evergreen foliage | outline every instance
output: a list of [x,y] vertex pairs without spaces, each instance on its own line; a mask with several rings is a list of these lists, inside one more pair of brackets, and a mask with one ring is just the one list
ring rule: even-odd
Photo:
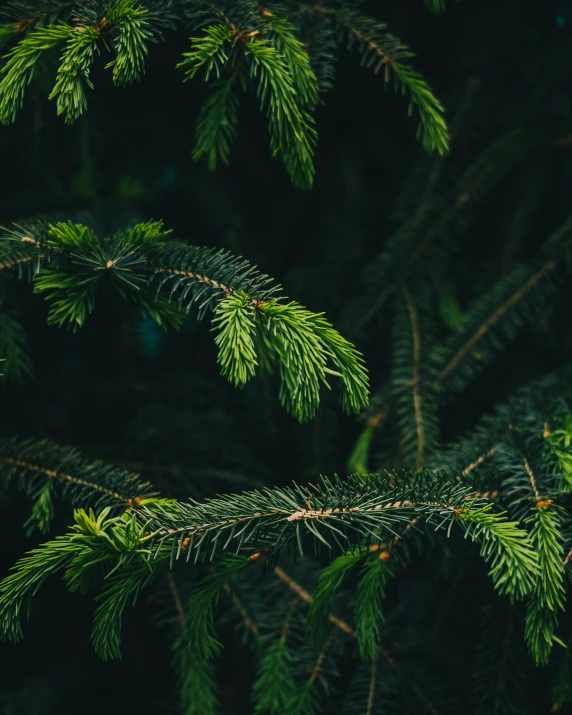
[[168,323],[179,329],[186,313],[195,307],[200,317],[209,308],[215,311],[213,323],[219,333],[216,339],[222,373],[238,388],[256,374],[258,366],[270,371],[278,365],[281,381],[280,399],[286,408],[302,421],[312,418],[319,404],[321,386],[328,386],[327,375],[339,377],[342,405],[346,411],[357,411],[365,404],[368,394],[368,379],[361,355],[319,314],[315,314],[294,302],[286,303],[273,297],[278,288],[269,286],[269,280],[246,262],[227,253],[167,240],[161,222],[141,223],[112,236],[100,238],[89,227],[69,221],[35,227],[16,227],[1,238],[0,259],[4,270],[21,273],[23,264],[33,281],[35,291],[44,295],[50,304],[48,323],[76,329],[94,310],[97,289],[107,280],[125,297],[137,302],[144,313],[161,325]]
[[[251,712],[261,715],[362,715],[462,713],[509,715],[565,711],[572,706],[570,587],[572,579],[572,371],[569,320],[572,223],[568,206],[549,207],[541,176],[563,180],[569,168],[570,122],[546,118],[544,97],[563,83],[551,67],[501,112],[491,113],[492,99],[476,100],[480,79],[449,98],[451,130],[444,119],[444,106],[410,62],[413,54],[364,3],[346,0],[258,2],[251,0],[8,0],[0,10],[0,121],[4,132],[34,131],[25,122],[43,123],[45,98],[68,125],[53,130],[78,139],[83,169],[66,184],[50,181],[51,201],[16,205],[0,234],[0,340],[5,406],[0,443],[0,484],[2,501],[15,507],[5,538],[13,565],[0,580],[0,634],[6,649],[41,632],[71,634],[79,662],[89,639],[98,661],[117,661],[153,711],[200,715]],[[143,185],[129,173],[102,194],[94,177],[90,117],[98,111],[99,95],[121,106],[121,92],[101,89],[106,75],[115,89],[139,83],[161,57],[178,70],[173,81],[162,78],[156,92],[180,85],[183,98],[200,81],[192,157],[211,170],[229,162],[233,150],[258,162],[256,111],[266,119],[271,156],[282,160],[294,187],[308,189],[314,184],[321,108],[346,49],[407,99],[418,120],[419,163],[406,178],[391,220],[381,219],[362,167],[349,170],[344,202],[317,186],[328,209],[323,227],[306,202],[290,217],[290,185],[265,190],[266,175],[239,164],[232,184],[257,230],[281,252],[281,237],[301,225],[326,237],[301,256],[304,238],[292,238],[297,254],[290,274],[245,235],[227,192],[205,171],[186,184],[179,174],[185,158]],[[7,712],[55,712],[49,691],[37,687],[0,693]],[[429,23],[453,22],[461,4],[425,0],[416,11]],[[185,207],[175,237],[154,215],[170,214],[169,187],[178,180]],[[51,599],[81,611],[92,603],[91,635],[82,640],[81,626]],[[291,298],[241,253],[283,276]],[[216,248],[203,230],[200,205],[221,238]],[[165,687],[161,701],[146,699],[154,677]],[[363,141],[377,164],[380,155],[365,128]],[[47,438],[69,433],[81,450]],[[122,163],[121,146],[97,160]],[[24,537],[13,530],[23,508]],[[374,224],[359,223],[367,208]],[[54,668],[68,676],[68,661]],[[166,629],[155,635],[150,620]]]
[[[265,7],[249,0],[189,0],[179,3],[163,3],[156,0],[114,0],[105,2],[79,0],[52,4],[9,2],[2,12],[8,22],[0,26],[5,42],[12,45],[5,56],[0,85],[0,122],[11,124],[24,103],[25,91],[51,50],[62,48],[55,83],[48,99],[56,101],[57,114],[74,123],[87,108],[87,90],[94,89],[89,74],[99,52],[113,57],[104,66],[112,71],[113,84],[122,87],[141,80],[150,44],[165,40],[164,34],[182,23],[191,29],[190,48],[178,65],[187,81],[199,75],[211,86],[211,94],[202,105],[197,119],[194,160],[206,157],[211,170],[218,162],[227,163],[236,132],[238,101],[237,88],[253,85],[268,119],[271,154],[282,159],[295,186],[311,188],[314,178],[314,150],[317,137],[313,113],[326,84],[318,80],[312,64],[319,62],[321,75],[331,77],[335,55],[344,44],[359,51],[363,64],[377,72],[384,67],[385,81],[393,80],[396,89],[410,96],[409,113],[419,113],[418,133],[426,150],[439,154],[448,152],[448,133],[443,107],[423,78],[407,63],[412,54],[399,40],[386,32],[386,26],[341,0],[328,7],[319,2],[312,7],[304,3],[272,2]],[[309,15],[319,24],[310,33],[304,33]],[[328,51],[324,51],[317,37],[327,38]]]

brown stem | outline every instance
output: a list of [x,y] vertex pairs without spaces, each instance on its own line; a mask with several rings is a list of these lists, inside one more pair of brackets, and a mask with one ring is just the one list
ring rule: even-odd
[[186,617],[180,594],[178,589],[171,569],[167,566],[167,576],[166,576],[169,589],[173,599],[177,613],[177,620],[180,627],[184,627]]
[[94,490],[115,498],[125,503],[127,507],[136,506],[140,497],[133,498],[127,497],[118,493],[88,481],[52,470],[47,469],[35,464],[28,463],[24,461],[6,457],[0,457],[0,463],[16,466],[43,474],[50,480],[58,480],[86,486]]
[[377,666],[377,657],[372,660],[371,665],[370,681],[367,704],[366,715],[372,715],[373,711],[374,700],[375,692],[375,686]]
[[535,478],[533,473],[527,460],[523,459],[526,472],[529,477],[531,484],[532,489],[537,503],[541,501],[541,498],[537,487]]
[[470,464],[461,472],[462,476],[466,476],[472,471],[476,468],[480,466],[484,461],[493,455],[496,451],[496,447],[493,447],[486,453],[479,456],[475,461]]
[[331,635],[330,637],[320,652],[316,661],[314,667],[310,676],[310,681],[314,681],[318,677],[328,650],[332,642],[333,638]]
[[245,624],[249,631],[254,635],[258,635],[258,629],[245,607],[239,599],[237,595],[233,592],[228,584],[225,585],[225,590],[231,597],[234,605],[236,609],[242,617]]
[[421,344],[418,314],[415,306],[407,289],[404,287],[403,292],[405,301],[410,318],[413,344],[413,373],[411,386],[413,394],[413,401],[417,435],[417,459],[416,463],[417,469],[421,467],[424,461],[425,439],[422,411],[422,399],[420,389],[420,374]]

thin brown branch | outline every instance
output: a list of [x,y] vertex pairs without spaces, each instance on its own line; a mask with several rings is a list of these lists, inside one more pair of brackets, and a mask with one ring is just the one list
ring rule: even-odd
[[368,46],[373,52],[379,56],[382,63],[387,65],[392,69],[396,67],[397,63],[396,59],[386,52],[370,37],[351,24],[346,17],[342,16],[334,10],[327,10],[323,7],[323,3],[318,3],[313,8],[315,12],[326,12],[335,19],[338,24],[356,37],[362,43]]
[[373,711],[375,692],[376,675],[377,667],[377,657],[371,661],[370,681],[367,704],[366,715],[372,715]]
[[258,629],[256,625],[250,616],[247,610],[238,597],[234,591],[233,592],[228,583],[225,586],[225,591],[231,596],[234,606],[241,616],[248,630],[254,635],[258,635]]
[[445,366],[435,381],[436,386],[440,385],[449,374],[453,371],[469,352],[473,350],[476,345],[498,321],[504,314],[520,300],[545,277],[555,269],[558,261],[552,260],[545,264],[537,271],[517,290],[498,307],[461,347]]
[[8,261],[0,262],[0,270],[9,269],[13,268],[19,265],[33,261],[37,259],[37,256],[26,256],[18,258]]
[[50,480],[55,480],[77,484],[85,486],[103,494],[105,494],[125,503],[127,507],[136,506],[140,500],[140,497],[133,498],[125,496],[94,483],[66,474],[62,474],[54,470],[50,470],[37,465],[20,460],[6,457],[0,457],[0,464],[7,464],[16,466],[43,474]]
[[[216,290],[220,290],[227,298],[238,294],[233,288],[206,276],[197,273],[163,267],[149,267],[145,269],[147,273],[160,275],[160,274],[184,276],[201,283],[205,283]],[[259,301],[247,295],[247,301],[258,310],[265,304],[265,301]]]
[[413,374],[411,383],[417,435],[417,454],[416,465],[418,469],[423,465],[425,445],[425,437],[422,410],[422,399],[420,389],[421,342],[418,315],[416,308],[407,289],[404,286],[403,293],[410,319],[413,345]]
[[479,456],[475,461],[470,464],[465,468],[461,472],[462,476],[467,476],[471,472],[478,467],[487,459],[493,455],[496,451],[496,447],[493,447],[486,453]]
[[332,635],[330,637],[321,650],[315,663],[314,667],[310,676],[310,680],[313,681],[319,676],[324,660],[333,640]]
[[72,1],[60,3],[58,7],[45,12],[40,12],[34,16],[22,19],[12,25],[16,34],[21,34],[35,24],[54,14],[75,6],[80,6],[85,4],[86,0],[72,0]]
[[177,615],[177,621],[181,629],[184,626],[186,617],[180,594],[178,589],[171,569],[167,567],[167,581],[170,592],[174,602]]
[[542,501],[539,493],[534,475],[528,462],[525,457],[524,461],[523,459],[525,470],[530,480],[531,486],[535,497],[535,501],[538,503]]

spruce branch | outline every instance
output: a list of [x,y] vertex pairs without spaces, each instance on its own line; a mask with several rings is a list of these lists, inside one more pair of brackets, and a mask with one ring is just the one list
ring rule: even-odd
[[186,640],[184,630],[186,615],[181,595],[173,574],[169,568],[165,572],[168,589],[174,605],[176,629],[176,634],[172,643],[173,666],[176,671],[179,688],[181,712],[185,715],[215,715],[219,704],[215,693],[216,689],[216,682],[213,662],[199,656],[190,649]]
[[395,90],[409,95],[410,103],[408,112],[412,114],[415,108],[419,113],[420,121],[417,133],[427,151],[441,155],[449,151],[449,136],[443,107],[426,82],[405,60],[412,56],[411,51],[396,38],[386,31],[386,26],[356,11],[344,8],[338,8],[331,10],[326,6],[319,10],[327,14],[346,36],[350,50],[356,45],[361,57],[362,65],[372,68],[376,75],[383,67],[386,84],[393,78]]
[[214,170],[220,161],[227,166],[229,162],[230,150],[236,136],[238,102],[235,85],[236,79],[233,74],[230,78],[222,80],[214,86],[208,98],[203,102],[197,119],[195,144],[193,150],[193,158],[196,162],[205,157],[209,169]]
[[232,30],[226,25],[220,24],[206,28],[204,36],[192,39],[190,52],[184,54],[185,59],[177,66],[184,71],[186,80],[192,79],[200,70],[204,71],[206,82],[214,73],[219,80],[222,68],[226,63],[229,57],[226,53],[226,46],[233,38]]
[[160,35],[159,25],[153,32],[153,24],[150,20],[157,19],[150,16],[148,9],[132,0],[118,0],[111,7],[105,18],[107,24],[117,27],[114,39],[115,59],[106,65],[106,69],[113,68],[113,81],[116,86],[125,86],[139,80],[144,70],[145,58],[148,52],[147,43],[159,39]]
[[55,496],[60,496],[75,507],[90,506],[99,511],[105,507],[124,510],[136,508],[155,499],[156,494],[148,483],[140,481],[136,475],[100,462],[87,461],[78,451],[69,447],[62,447],[48,440],[18,439],[2,439],[0,443],[0,482],[5,490],[13,480],[18,488],[34,499],[34,507],[27,524],[29,531],[36,525],[44,534],[49,527],[52,516],[51,500]]
[[286,623],[279,638],[266,646],[259,663],[257,675],[253,687],[252,694],[255,705],[254,712],[257,715],[264,713],[271,715],[280,715],[284,710],[295,692],[295,683],[292,676],[292,667],[293,655],[287,641],[288,637],[288,623]]
[[325,643],[330,633],[330,616],[333,610],[336,595],[347,573],[366,557],[367,550],[355,549],[339,556],[321,571],[317,587],[312,598],[306,623],[308,634],[315,644],[321,644]]
[[384,66],[386,83],[392,76],[396,90],[410,95],[409,114],[416,110],[420,118],[418,134],[427,150],[439,154],[448,152],[448,132],[441,105],[423,78],[405,60],[413,55],[398,39],[387,33],[384,25],[342,4],[335,9],[321,4],[292,12],[287,4],[273,4],[271,9],[259,7],[256,3],[240,2],[234,6],[226,2],[160,3],[149,0],[110,0],[106,2],[42,3],[29,14],[16,12],[19,22],[0,25],[0,41],[18,40],[6,57],[0,89],[0,122],[12,123],[23,104],[24,93],[48,51],[63,44],[55,85],[49,97],[56,100],[57,112],[67,123],[77,120],[87,107],[86,88],[93,89],[89,76],[96,55],[102,49],[114,55],[104,66],[112,71],[115,86],[125,86],[141,79],[150,43],[162,40],[164,29],[174,29],[176,21],[186,19],[193,28],[189,50],[178,65],[188,81],[200,73],[208,83],[212,78],[221,82],[201,107],[197,122],[194,159],[206,156],[210,167],[227,162],[237,123],[237,100],[233,86],[238,76],[244,88],[248,85],[247,71],[267,114],[272,155],[282,159],[294,185],[305,190],[312,186],[314,177],[313,155],[317,138],[314,115],[320,90],[330,87],[334,60],[339,43],[335,37],[336,30],[346,37],[349,47],[358,46],[363,64],[377,71]]
[[316,76],[311,66],[311,59],[302,41],[298,39],[296,26],[286,19],[265,10],[262,15],[269,32],[269,36],[277,50],[287,61],[294,87],[296,91],[297,99],[301,106],[312,109],[318,104],[318,84]]
[[262,107],[266,107],[270,131],[270,146],[272,155],[282,157],[289,175],[294,185],[304,189],[312,188],[314,174],[313,156],[316,139],[315,121],[308,110],[298,104],[293,78],[286,60],[275,47],[266,40],[255,37],[245,45],[245,54],[250,63],[251,76],[258,82],[258,95]]
[[219,653],[221,645],[216,638],[214,627],[214,613],[221,595],[232,586],[232,583],[238,579],[245,569],[256,561],[243,556],[228,554],[222,562],[217,563],[216,570],[205,577],[191,595],[183,632],[183,636],[192,652],[203,658],[208,659]]
[[[213,325],[217,332],[218,357],[223,375],[240,388],[262,368],[269,370],[278,367],[281,384],[280,399],[285,408],[301,421],[312,419],[319,405],[321,387],[329,387],[330,377],[339,378],[342,407],[346,412],[357,412],[367,401],[369,390],[368,377],[361,354],[320,314],[313,313],[297,303],[280,301],[273,296],[279,289],[247,262],[223,251],[192,246],[168,238],[161,222],[148,221],[111,236],[101,237],[86,226],[69,222],[44,226],[43,234],[29,241],[27,236],[22,236],[17,250],[24,250],[27,258],[36,255],[34,284],[36,292],[43,293],[51,304],[49,322],[59,326],[81,327],[94,308],[97,292],[105,282],[110,282],[123,297],[134,301],[160,325],[167,323],[179,328],[186,313],[194,308],[200,317],[210,308],[215,310]],[[0,253],[9,257],[8,266],[17,270],[21,264],[14,262],[16,237],[9,233],[0,242]]]
[[370,660],[375,659],[378,645],[380,641],[379,621],[383,619],[382,602],[385,595],[385,583],[391,575],[391,570],[385,560],[378,555],[373,557],[366,560],[361,571],[356,600],[356,632],[360,654],[363,660]]
[[35,30],[17,44],[6,56],[7,61],[0,71],[2,78],[0,82],[0,122],[7,124],[14,123],[18,111],[23,104],[25,90],[32,80],[38,61],[43,53],[70,39],[74,31],[70,26],[61,24]]
[[564,609],[565,594],[561,524],[557,510],[549,504],[539,502],[527,521],[532,524],[531,539],[538,554],[540,571],[536,588],[527,605],[525,628],[525,637],[530,653],[538,665],[547,665],[552,647],[554,643],[563,644],[555,635],[558,613]]
[[37,26],[53,25],[57,20],[67,19],[74,8],[79,9],[83,5],[87,4],[88,0],[35,0],[31,3],[24,0],[6,0],[0,11],[0,16],[12,21],[11,26],[15,34],[25,33]]
[[[0,627],[3,637],[12,640],[18,640],[22,637],[21,616],[29,617],[31,599],[50,576],[59,571],[64,571],[64,580],[71,591],[85,592],[93,585],[94,577],[105,568],[119,568],[126,560],[140,549],[140,537],[132,519],[118,517],[110,519],[108,507],[96,516],[92,511],[76,510],[74,514],[75,523],[70,532],[32,550],[13,567],[11,572],[0,584]],[[131,581],[126,580],[123,584],[129,588]]]
[[[93,86],[89,78],[89,73],[97,47],[100,33],[95,29],[87,27],[74,30],[70,28],[65,48],[61,56],[61,63],[57,72],[55,85],[48,99],[56,99],[57,114],[62,115],[67,123],[75,122],[87,107],[87,99],[85,93],[85,86],[93,90]],[[0,96],[3,91],[0,85]]]
[[421,468],[436,447],[438,432],[437,402],[435,398],[435,391],[431,384],[432,365],[428,357],[431,341],[431,318],[427,311],[429,296],[427,289],[422,285],[413,293],[405,286],[402,292],[402,300],[397,308],[393,331],[393,364],[391,378],[391,390],[395,403],[395,408],[400,436],[400,447],[403,453],[403,463],[406,468]]
[[333,633],[326,643],[322,647],[315,660],[309,676],[291,695],[285,706],[285,711],[297,715],[318,715],[320,708],[320,703],[319,694],[317,690],[317,681],[321,676],[324,669],[326,659],[331,646],[333,638]]
[[121,659],[120,653],[122,616],[126,608],[135,604],[141,592],[147,585],[154,572],[144,560],[128,564],[125,564],[107,579],[105,588],[97,597],[97,603],[91,640],[96,653],[102,660]]
[[524,675],[519,665],[515,640],[517,628],[517,610],[515,606],[494,603],[487,606],[483,616],[474,664],[474,683],[472,699],[476,706],[477,715],[519,715],[524,711],[515,704],[516,697],[523,688]]

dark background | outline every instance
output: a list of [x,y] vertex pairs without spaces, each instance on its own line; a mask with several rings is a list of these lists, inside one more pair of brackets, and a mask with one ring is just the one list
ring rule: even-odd
[[[204,89],[198,80],[185,84],[175,65],[188,46],[188,32],[168,32],[165,44],[151,47],[144,81],[128,89],[114,89],[101,57],[94,72],[88,112],[73,126],[64,125],[47,99],[50,77],[34,81],[15,126],[0,128],[0,223],[7,225],[43,214],[80,220],[87,211],[104,231],[138,218],[162,218],[177,237],[199,244],[224,247],[251,260],[283,284],[288,295],[328,317],[348,335],[353,330],[343,319],[345,303],[360,295],[362,270],[383,246],[397,219],[404,217],[431,163],[415,139],[415,121],[406,117],[407,100],[384,89],[382,79],[359,67],[359,60],[342,52],[337,63],[335,84],[317,113],[319,136],[315,189],[304,194],[291,186],[281,164],[269,158],[267,128],[253,95],[242,101],[239,135],[229,166],[212,173],[191,162],[193,128]],[[191,318],[180,333],[162,333],[113,292],[102,296],[82,331],[73,333],[46,326],[47,304],[26,285],[16,285],[11,295],[30,334],[36,375],[22,386],[6,388],[1,394],[0,433],[42,436],[80,447],[86,455],[139,471],[166,494],[199,498],[215,493],[309,478],[319,473],[342,472],[361,423],[340,415],[334,398],[326,397],[316,421],[300,426],[279,407],[275,383],[258,379],[238,393],[219,376],[209,322],[199,324]],[[489,257],[507,237],[516,212],[526,199],[525,181],[533,182],[537,206],[521,253],[531,252],[569,212],[572,183],[572,96],[568,68],[572,61],[572,4],[553,0],[459,0],[440,18],[428,14],[419,0],[370,3],[370,10],[417,52],[415,62],[453,116],[470,81],[479,84],[444,168],[444,182],[450,181],[499,134],[514,125],[539,87],[544,91],[532,114],[531,125],[554,136],[506,175],[498,188],[471,212],[463,238],[465,251],[457,258],[458,294],[461,304],[490,268]],[[67,594],[61,584],[53,583],[36,602],[22,644],[1,646],[0,701],[6,713],[176,712],[176,696],[166,632],[154,626],[151,607],[143,604],[126,618],[123,663],[98,663],[89,646],[92,611],[80,597]],[[570,357],[569,292],[548,313],[497,362],[487,381],[479,381],[444,421],[446,439],[460,433],[515,386]],[[13,492],[2,497],[2,573],[38,538],[26,538],[21,527],[30,507],[24,498]],[[389,356],[386,318],[377,316],[355,339],[366,356],[374,391],[386,380]],[[234,694],[233,684],[250,675],[237,650],[233,662],[222,662],[224,688]],[[70,522],[69,510],[59,505],[55,533]],[[249,712],[237,699],[229,712]]]

